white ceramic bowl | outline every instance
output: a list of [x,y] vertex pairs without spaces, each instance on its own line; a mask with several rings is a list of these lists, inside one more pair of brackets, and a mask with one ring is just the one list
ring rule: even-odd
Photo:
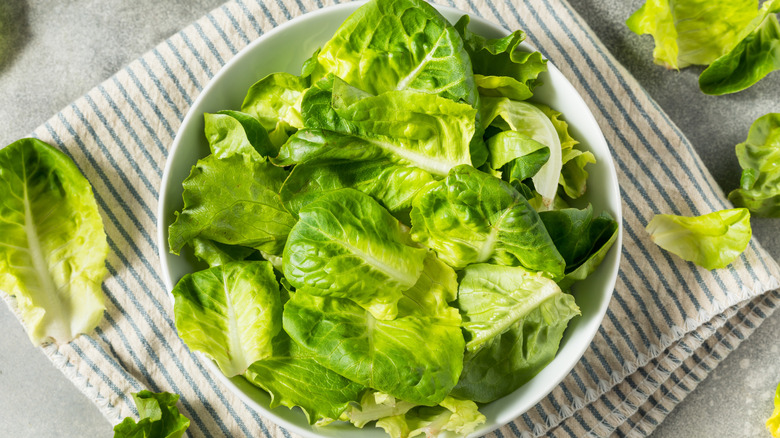
[[[191,254],[174,255],[168,252],[167,231],[174,218],[174,212],[182,208],[182,183],[198,159],[206,156],[210,152],[204,134],[203,113],[226,109],[239,109],[249,86],[268,74],[280,71],[299,74],[301,65],[315,49],[331,38],[336,29],[361,3],[349,3],[318,10],[287,22],[253,42],[238,54],[207,84],[183,121],[172,146],[163,176],[158,209],[158,240],[164,280],[169,291],[182,276],[195,270],[196,261]],[[472,436],[484,434],[511,421],[532,407],[545,396],[567,375],[583,354],[600,326],[612,294],[617,274],[620,254],[622,225],[617,240],[597,272],[574,286],[574,296],[583,314],[570,322],[555,359],[535,377],[513,393],[479,408],[488,420]],[[533,100],[544,103],[563,113],[573,136],[597,157],[597,163],[589,166],[588,191],[584,199],[593,204],[595,212],[607,211],[621,224],[621,206],[617,176],[607,144],[593,115],[575,89],[552,63],[548,62],[548,72],[541,76],[544,85],[537,88]],[[270,396],[240,377],[227,379],[212,361],[205,360],[206,364],[221,381],[250,405],[281,426],[307,437],[334,437],[349,438],[386,436],[382,430],[373,428],[357,429],[348,424],[335,424],[320,428],[309,426],[302,412],[281,407],[269,410]],[[486,37],[501,37],[509,34],[508,30],[472,15],[471,30]],[[465,13],[453,8],[437,6],[441,13],[453,23]],[[525,48],[535,50],[531,46],[524,44]]]

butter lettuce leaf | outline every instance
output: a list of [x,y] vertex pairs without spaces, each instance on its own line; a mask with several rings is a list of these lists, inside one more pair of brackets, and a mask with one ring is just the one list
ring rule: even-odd
[[435,8],[421,0],[389,0],[369,2],[359,8],[343,22],[335,34],[322,48],[317,55],[317,64],[311,73],[314,83],[329,74],[340,77],[351,85],[372,94],[379,94],[393,90],[406,90],[437,95],[458,102],[462,101],[472,105],[476,102],[476,94],[470,60],[459,34]]
[[651,34],[655,40],[654,59],[655,63],[674,69],[684,68],[690,65],[708,65],[724,54],[730,51],[742,39],[739,33],[757,16],[758,0],[647,0],[626,22],[630,30],[637,34]]
[[563,292],[553,281],[519,267],[480,264],[467,267],[464,271],[460,282],[458,303],[467,335],[467,350],[464,360],[464,368],[457,386],[452,391],[453,396],[478,402],[487,403],[510,393],[532,378],[554,358],[564,331],[571,319],[580,313],[572,296]]
[[236,111],[225,110],[214,114],[204,113],[205,132],[212,154],[219,158],[225,158],[237,154],[247,155],[260,161],[263,157],[272,157],[278,154],[279,148],[272,144],[267,132],[260,122],[250,115]]
[[314,201],[308,204],[299,211],[299,220],[291,230],[283,255],[283,268],[286,279],[296,288],[306,288],[310,294],[350,299],[371,313],[373,318],[384,320],[395,318],[398,311],[397,303],[403,296],[402,292],[414,286],[421,275],[426,249],[410,246],[407,234],[402,230],[400,222],[369,196],[353,189],[346,188],[327,192]]
[[531,270],[546,272],[557,278],[563,277],[565,262],[555,247],[537,212],[530,206],[525,198],[506,182],[468,166],[460,166],[453,169],[445,180],[436,183],[426,192],[415,199],[411,213],[412,228],[411,233],[413,239],[435,250],[441,259],[455,268],[461,268],[473,263],[495,262],[503,265],[522,265]]
[[677,255],[684,260],[689,261],[710,270],[724,268],[735,260],[746,248],[751,238],[750,213],[745,207],[718,211],[700,216],[690,217],[662,214],[655,215],[646,228],[654,243],[664,249]]
[[37,139],[27,138],[13,143],[0,150],[0,290],[14,297],[31,342],[35,345],[51,341],[61,344],[69,342],[82,333],[89,333],[99,324],[105,309],[101,285],[107,273],[105,262],[109,249],[101,217],[90,185],[73,161],[60,151]]
[[273,355],[271,339],[282,329],[280,322],[282,308],[279,292],[279,286],[270,263],[257,261],[249,262],[240,261],[231,263],[185,275],[173,289],[175,322],[179,335],[190,348],[201,352],[214,360],[225,375],[229,377],[243,374],[253,362]]
[[735,206],[748,208],[754,215],[762,217],[780,217],[780,113],[769,113],[756,120],[751,127],[746,141],[736,146],[736,155],[742,168],[741,187],[729,193],[729,200],[733,202]]
[[780,0],[768,0],[762,6],[757,16],[743,29],[738,38],[739,43],[729,51],[714,61],[702,73],[699,78],[700,89],[706,94],[719,95],[741,91],[751,86],[773,71],[780,69],[780,25],[776,14],[780,12]]
[[448,396],[437,407],[417,407],[403,414],[382,418],[377,421],[377,426],[382,428],[393,438],[411,438],[420,436],[433,437],[445,432],[453,432],[459,436],[466,436],[487,420],[478,410],[478,406],[471,400],[461,400]]
[[190,420],[180,413],[176,405],[180,395],[165,392],[155,393],[144,390],[137,393],[131,393],[139,413],[140,418],[138,422],[128,417],[114,427],[114,438],[178,438],[182,436],[190,425]]
[[278,148],[286,140],[289,133],[303,127],[303,120],[301,114],[301,101],[308,86],[308,80],[286,73],[281,72],[271,74],[256,82],[248,91],[242,104],[241,111],[257,119],[266,130],[273,145]]

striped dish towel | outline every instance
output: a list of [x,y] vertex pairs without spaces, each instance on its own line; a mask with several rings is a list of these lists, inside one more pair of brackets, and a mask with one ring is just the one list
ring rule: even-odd
[[[533,409],[488,436],[604,436],[616,433],[625,436],[646,436],[714,366],[780,304],[777,288],[780,268],[754,241],[736,262],[724,270],[706,271],[669,255],[651,243],[643,228],[655,213],[697,215],[729,207],[727,200],[680,131],[605,49],[565,0],[455,0],[448,4],[513,29],[524,28],[533,44],[562,71],[582,95],[598,120],[616,161],[623,200],[624,249],[614,297],[602,325],[586,353],[566,379]],[[182,412],[191,419],[191,436],[245,436],[288,437],[292,434],[268,421],[226,389],[176,335],[171,304],[163,283],[155,237],[157,202],[164,163],[179,124],[202,87],[237,51],[284,21],[330,3],[317,0],[232,0],[167,40],[68,107],[34,132],[35,136],[60,148],[76,162],[93,186],[112,252],[107,263],[110,275],[102,287],[108,299],[105,319],[91,336],[82,336],[68,345],[43,348],[52,361],[99,406],[112,423],[137,413],[129,393],[144,389],[180,393]]]

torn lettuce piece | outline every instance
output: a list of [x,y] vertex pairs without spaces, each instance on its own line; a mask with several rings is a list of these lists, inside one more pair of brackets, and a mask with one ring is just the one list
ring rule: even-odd
[[739,188],[729,193],[729,199],[735,206],[748,208],[752,214],[762,217],[780,217],[780,113],[769,113],[756,120],[751,127],[746,142],[736,145],[736,155],[743,170]]
[[317,55],[317,64],[310,75],[315,82],[331,73],[352,85],[373,95],[395,90],[413,91],[435,95],[454,101],[474,105],[476,96],[470,60],[459,34],[435,8],[422,0],[388,0],[379,2],[369,2],[359,8],[343,22],[331,40],[324,45]]
[[406,292],[398,304],[398,316],[391,320],[379,320],[351,300],[339,298],[319,297],[308,293],[306,289],[299,289],[284,306],[284,329],[298,344],[321,364],[349,379],[397,398],[417,404],[432,406],[441,402],[456,383],[462,368],[464,342],[460,327],[460,316],[457,310],[446,303],[456,296],[456,277],[453,270],[429,254],[426,258],[425,269],[417,285]]
[[261,79],[250,87],[241,106],[241,111],[258,119],[267,132],[272,143],[277,148],[286,141],[289,133],[304,126],[301,114],[301,101],[308,86],[308,80],[286,73],[280,72],[271,74]]
[[420,436],[431,437],[439,436],[440,433],[452,432],[459,436],[466,436],[475,430],[480,425],[485,423],[486,419],[478,410],[478,406],[471,400],[460,400],[448,395],[437,407],[417,407],[403,414],[382,418],[377,421],[377,426],[385,430],[391,438],[411,438]]
[[700,89],[706,94],[719,95],[737,92],[745,89],[751,86],[773,71],[780,69],[780,25],[776,14],[780,12],[780,0],[769,0],[764,2],[758,14],[741,32],[738,38],[739,43],[729,51],[717,59],[700,74],[699,81]]
[[247,114],[236,111],[224,110],[214,114],[204,113],[205,132],[212,154],[219,158],[225,158],[237,154],[247,155],[260,161],[265,157],[272,157],[278,154],[279,148],[273,145],[266,130],[258,120]]
[[91,332],[101,321],[105,307],[101,285],[108,272],[105,263],[109,250],[103,224],[91,186],[73,161],[60,151],[37,139],[27,138],[15,142],[0,150],[0,263],[0,291],[15,297],[17,308],[25,325],[30,340],[35,345],[52,341],[59,344],[70,342],[80,334]]
[[285,170],[277,167],[266,161],[258,161],[239,153],[224,159],[219,159],[212,155],[198,161],[183,184],[184,207],[181,212],[176,212],[176,219],[169,229],[169,244],[171,252],[178,254],[184,246],[196,238],[206,239],[225,244],[246,246],[280,256],[290,230],[296,221],[284,208],[278,193],[287,174]]
[[521,265],[535,271],[543,271],[556,278],[563,278],[565,262],[555,247],[537,212],[529,205],[525,198],[506,182],[468,166],[460,166],[453,169],[445,180],[436,183],[427,191],[415,199],[411,213],[412,228],[411,233],[412,239],[435,250],[441,259],[455,268],[461,268],[474,263],[492,262],[512,266]]
[[404,414],[417,405],[410,402],[397,399],[391,395],[376,391],[366,391],[361,399],[359,405],[352,405],[341,415],[340,419],[344,421],[348,421],[359,428],[363,428],[367,423],[387,417],[392,417]]
[[399,221],[368,195],[353,189],[345,188],[325,193],[299,211],[299,220],[291,230],[283,255],[283,270],[286,278],[296,288],[306,288],[311,294],[350,299],[371,313],[373,318],[387,321],[396,317],[398,301],[403,297],[403,291],[412,287],[419,280],[427,250],[408,245],[409,240]]
[[179,335],[190,348],[201,352],[215,361],[223,373],[229,377],[243,374],[252,363],[272,355],[272,340],[280,331],[282,306],[279,296],[279,287],[270,262],[245,261],[231,263],[185,275],[173,289],[175,322]]
[[463,326],[467,334],[467,349],[464,361],[464,368],[457,385],[452,392],[453,396],[478,402],[487,403],[511,393],[532,378],[554,358],[564,331],[572,318],[580,313],[573,297],[563,292],[553,281],[519,267],[509,267],[485,264],[467,266],[461,276],[458,304],[463,318]]
[[630,16],[626,23],[631,31],[637,34],[651,34],[655,40],[654,63],[673,69],[683,68],[691,65],[708,65],[735,46],[741,40],[740,33],[757,14],[758,0],[648,0]]
[[746,248],[751,238],[750,213],[745,207],[718,211],[700,216],[690,217],[663,214],[655,215],[646,228],[653,242],[665,250],[674,253],[684,260],[692,262],[709,270],[724,268],[735,260]]
[[180,413],[176,405],[180,395],[165,392],[155,393],[144,390],[137,393],[131,393],[140,417],[138,422],[128,417],[114,427],[114,438],[148,438],[152,437],[171,438],[178,438],[184,435],[190,424],[190,420]]

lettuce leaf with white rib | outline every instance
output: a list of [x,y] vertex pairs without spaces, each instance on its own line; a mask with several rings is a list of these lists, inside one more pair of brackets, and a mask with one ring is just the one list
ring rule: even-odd
[[458,380],[462,367],[464,341],[460,326],[461,317],[456,309],[448,305],[457,295],[457,279],[453,270],[430,253],[425,259],[425,267],[416,285],[403,293],[403,298],[399,299],[397,318],[390,320],[379,320],[349,299],[322,297],[310,294],[306,288],[298,289],[284,306],[284,329],[299,345],[322,365],[354,381],[402,400],[422,405],[432,406],[442,402]]
[[735,206],[748,208],[753,215],[761,217],[780,217],[780,113],[770,113],[759,118],[752,124],[746,141],[736,146],[736,155],[743,170],[739,188],[729,193],[729,199]]
[[484,264],[467,266],[461,275],[458,296],[458,304],[463,320],[462,325],[466,334],[466,352],[463,372],[456,387],[452,391],[453,396],[478,402],[487,403],[510,393],[532,378],[554,358],[564,331],[572,318],[580,313],[573,297],[563,292],[553,280],[523,268]]
[[299,220],[291,230],[283,255],[283,269],[285,277],[295,288],[305,288],[309,294],[349,299],[371,313],[373,318],[384,320],[394,319],[398,312],[398,302],[403,296],[403,291],[413,287],[420,277],[427,250],[412,246],[407,234],[403,231],[401,223],[369,196],[356,190],[347,188],[327,192],[314,201],[308,204],[299,211]]
[[377,426],[383,429],[393,438],[411,438],[420,436],[435,437],[442,433],[452,432],[459,436],[465,436],[469,434],[486,421],[486,417],[479,412],[477,404],[469,400],[461,400],[448,396],[437,406],[433,407],[419,406],[403,414],[381,418],[377,422]]
[[512,266],[521,265],[531,270],[545,272],[555,278],[563,278],[565,262],[557,250],[537,212],[529,205],[527,200],[508,183],[468,166],[460,166],[453,169],[446,179],[432,185],[430,189],[415,199],[411,213],[412,228],[411,233],[412,239],[435,250],[441,259],[455,268],[462,268],[469,264],[491,262]]
[[101,321],[105,307],[101,285],[107,273],[105,262],[109,250],[101,216],[90,184],[73,161],[60,151],[37,139],[27,138],[15,142],[0,150],[0,292],[16,297],[16,305],[31,341],[35,345],[51,341],[61,344],[69,342],[82,333],[90,333]]

